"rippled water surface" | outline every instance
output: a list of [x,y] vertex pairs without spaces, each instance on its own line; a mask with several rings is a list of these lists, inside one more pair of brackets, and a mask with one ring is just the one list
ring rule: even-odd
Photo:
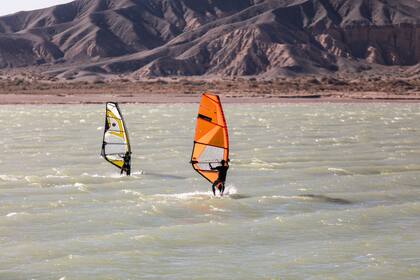
[[209,184],[189,166],[197,105],[121,105],[129,129],[133,147],[133,177],[119,177],[119,171],[99,157],[104,119],[104,106],[0,106],[0,125],[2,129],[0,140],[0,279],[296,279],[420,279],[420,104],[296,104],[274,105],[226,105],[225,112],[230,129],[232,166],[228,177],[228,197],[211,198]]

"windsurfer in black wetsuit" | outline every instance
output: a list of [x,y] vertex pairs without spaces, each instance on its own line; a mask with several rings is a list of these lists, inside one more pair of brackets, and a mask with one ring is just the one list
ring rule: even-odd
[[131,173],[131,164],[130,166],[131,158],[131,153],[127,151],[123,159],[124,161],[123,165],[121,169],[121,176],[125,171],[128,177]]
[[218,176],[217,180],[213,183],[212,188],[213,194],[216,195],[216,187],[220,192],[220,193],[222,197],[225,189],[225,184],[228,168],[229,170],[229,166],[225,160],[222,160],[220,166],[214,167],[209,162],[210,169],[218,171]]

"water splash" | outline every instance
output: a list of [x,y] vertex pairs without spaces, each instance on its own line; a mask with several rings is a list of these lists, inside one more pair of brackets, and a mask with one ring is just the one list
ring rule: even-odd
[[14,182],[19,180],[19,177],[11,175],[0,175],[0,180],[5,181]]
[[175,194],[157,194],[152,197],[156,197],[168,199],[186,200],[193,199],[200,199],[211,198],[214,196],[213,195],[210,191],[206,192],[198,191],[194,191],[196,192],[179,193]]

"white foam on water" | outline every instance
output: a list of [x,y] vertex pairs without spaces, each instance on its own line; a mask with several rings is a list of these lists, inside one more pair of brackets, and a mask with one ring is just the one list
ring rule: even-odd
[[210,191],[206,192],[198,191],[194,191],[196,192],[192,192],[173,194],[157,194],[153,196],[155,197],[159,197],[173,199],[187,200],[190,199],[198,199],[209,198],[213,197],[213,195]]
[[84,192],[88,192],[88,189],[86,185],[85,184],[76,182],[77,183],[72,184],[68,184],[56,185],[53,187],[58,188],[75,188],[79,190],[80,191]]
[[132,175],[144,175],[145,174],[143,170],[138,170],[140,171],[135,171],[130,174]]
[[57,168],[52,168],[53,171],[56,172],[56,175],[60,175],[63,173]]
[[8,218],[10,218],[16,216],[24,215],[28,215],[28,213],[24,212],[13,212],[9,213],[5,216]]
[[137,235],[129,238],[132,240],[136,240],[137,241],[147,239],[153,239],[153,237],[149,235]]
[[228,197],[231,195],[236,195],[238,192],[234,185],[231,184],[227,186],[226,187],[223,197],[221,197],[219,193],[216,193],[216,197],[215,197],[211,191],[204,192],[202,191],[198,191],[182,193],[170,194],[158,194],[152,196],[157,197],[171,199],[187,200],[192,199],[205,199],[209,198],[211,199],[215,198],[220,198]]
[[140,192],[128,189],[123,189],[125,190],[121,190],[121,192],[127,195],[131,195],[136,197],[138,199],[142,201],[145,201],[144,195]]
[[225,189],[224,195],[227,196],[231,195],[235,195],[238,194],[238,191],[236,187],[232,184],[228,184]]
[[340,168],[328,168],[328,172],[329,171],[334,173],[334,175],[353,175],[353,173],[347,170]]
[[85,185],[81,183],[75,183],[74,185],[79,191],[83,192],[87,192],[89,191],[86,185]]
[[127,189],[122,190],[120,191],[123,192],[125,194],[130,194],[138,196],[142,196],[143,194],[140,192],[135,191]]
[[63,175],[47,175],[46,178],[57,178],[62,179],[69,178],[69,176]]
[[211,205],[209,206],[211,207],[209,207],[211,211],[218,212],[229,212],[227,210],[215,207]]
[[120,173],[104,174],[90,174],[85,172],[85,173],[82,174],[82,176],[85,176],[93,178],[111,178],[115,179],[119,178],[123,178],[127,177],[127,176],[119,174]]
[[64,184],[62,185],[56,185],[53,187],[58,188],[70,188],[74,186],[73,184]]
[[55,202],[50,202],[49,205],[54,208],[63,207],[65,206],[65,203],[61,200],[59,200]]
[[29,183],[36,184],[40,183],[40,177],[38,176],[25,176],[24,179]]
[[139,171],[135,171],[131,173],[131,176],[127,176],[123,175],[122,176],[126,178],[133,178],[135,179],[142,178],[142,175],[146,175],[145,174],[143,170],[137,170]]
[[0,175],[0,180],[12,182],[18,181],[19,179],[19,177],[11,175]]

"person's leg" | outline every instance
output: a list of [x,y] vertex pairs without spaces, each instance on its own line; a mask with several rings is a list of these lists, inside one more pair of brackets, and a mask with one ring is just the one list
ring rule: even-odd
[[225,184],[226,183],[222,182],[219,184],[221,185],[220,190],[221,196],[223,196],[225,189]]
[[220,192],[220,181],[218,180],[216,180],[212,186],[212,190],[215,197],[216,195],[216,187]]
[[216,189],[215,191],[216,184],[218,182],[216,182],[214,183],[213,183],[212,187],[212,191],[214,195],[215,197],[216,195]]
[[222,197],[223,195],[223,182],[219,181],[218,182],[218,183],[216,187],[219,192]]

